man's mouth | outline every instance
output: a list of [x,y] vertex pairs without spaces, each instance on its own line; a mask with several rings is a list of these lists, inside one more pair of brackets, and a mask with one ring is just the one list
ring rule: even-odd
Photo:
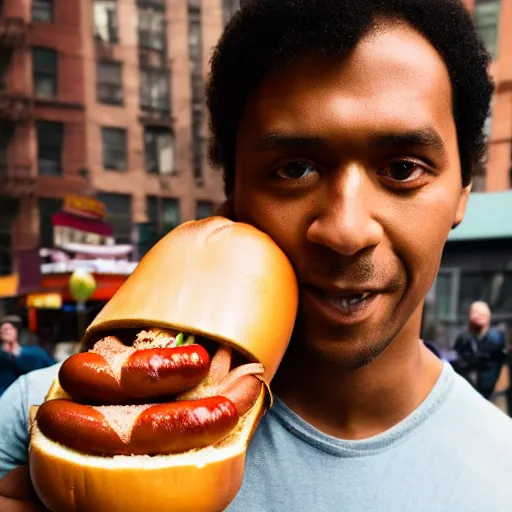
[[346,295],[348,296],[334,296],[324,292],[318,289],[318,293],[321,294],[326,301],[335,307],[348,313],[354,312],[365,304],[369,300],[375,295],[375,292],[371,292],[369,291],[361,293]]
[[379,298],[382,294],[380,290],[374,289],[369,290],[359,289],[331,289],[327,290],[311,285],[306,285],[302,288],[303,292],[303,299],[305,307],[316,311],[323,317],[336,324],[353,324],[358,323],[366,319],[375,311]]

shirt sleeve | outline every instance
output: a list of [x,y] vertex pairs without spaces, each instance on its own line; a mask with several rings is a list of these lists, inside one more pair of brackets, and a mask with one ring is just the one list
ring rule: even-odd
[[15,381],[5,392],[0,398],[0,479],[8,472],[18,466],[27,464],[28,460],[29,426],[28,415],[29,411],[27,383],[27,376],[22,376]]

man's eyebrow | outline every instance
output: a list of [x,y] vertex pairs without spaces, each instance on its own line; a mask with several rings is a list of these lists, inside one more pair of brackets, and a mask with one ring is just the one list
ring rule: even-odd
[[322,146],[326,145],[327,143],[326,139],[320,137],[304,135],[289,135],[276,132],[265,134],[257,145],[257,149],[267,149],[282,148],[287,149],[308,148]]
[[435,129],[430,127],[422,129],[400,132],[377,135],[370,137],[369,141],[371,146],[380,147],[392,147],[419,146],[432,147],[438,150],[445,150],[445,144],[441,137]]

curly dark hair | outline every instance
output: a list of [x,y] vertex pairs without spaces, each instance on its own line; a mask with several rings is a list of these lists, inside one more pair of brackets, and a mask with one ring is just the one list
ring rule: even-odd
[[286,66],[308,53],[317,52],[340,59],[344,58],[373,27],[378,19],[395,19],[407,23],[429,40],[443,58],[450,75],[453,92],[453,112],[457,131],[463,186],[471,182],[473,169],[479,164],[485,151],[484,123],[488,114],[493,85],[488,74],[489,56],[477,35],[470,15],[460,0],[247,0],[229,23],[212,56],[211,71],[207,86],[207,98],[212,136],[209,149],[209,157],[213,166],[224,170],[225,193],[229,195],[234,188],[236,133],[250,96],[270,72]]

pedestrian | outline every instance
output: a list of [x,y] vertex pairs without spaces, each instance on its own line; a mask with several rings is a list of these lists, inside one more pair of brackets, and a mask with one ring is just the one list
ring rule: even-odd
[[[207,100],[212,131],[210,153],[212,162],[223,169],[228,203],[222,213],[266,231],[292,260],[300,286],[300,308],[289,348],[272,383],[276,403],[259,424],[248,450],[243,485],[227,512],[342,511],[509,512],[512,500],[509,477],[512,473],[512,420],[479,395],[452,367],[435,356],[420,340],[422,306],[439,269],[442,251],[451,229],[461,223],[470,191],[472,170],[480,161],[484,148],[484,125],[493,88],[487,73],[489,59],[474,30],[472,19],[459,0],[250,0],[231,20],[213,55]],[[0,401],[0,418],[8,413],[10,429],[0,426],[0,444],[22,439],[16,461],[0,457],[2,470],[26,463],[27,425],[13,416],[25,413],[33,397],[21,396],[26,382],[10,388]],[[48,387],[56,371],[32,376]],[[7,489],[11,474],[2,483]]]
[[19,331],[21,324],[21,318],[14,316],[8,316],[0,320],[0,396],[4,393],[7,388],[20,376],[34,370],[44,368],[53,365],[55,362],[45,350],[37,346],[21,346],[19,342]]
[[458,335],[454,347],[458,357],[454,364],[457,371],[472,384],[479,393],[488,400],[492,397],[506,359],[507,348],[505,335],[503,331],[491,328],[492,313],[488,304],[482,301],[477,301],[470,306],[468,317],[468,326],[466,330]]

